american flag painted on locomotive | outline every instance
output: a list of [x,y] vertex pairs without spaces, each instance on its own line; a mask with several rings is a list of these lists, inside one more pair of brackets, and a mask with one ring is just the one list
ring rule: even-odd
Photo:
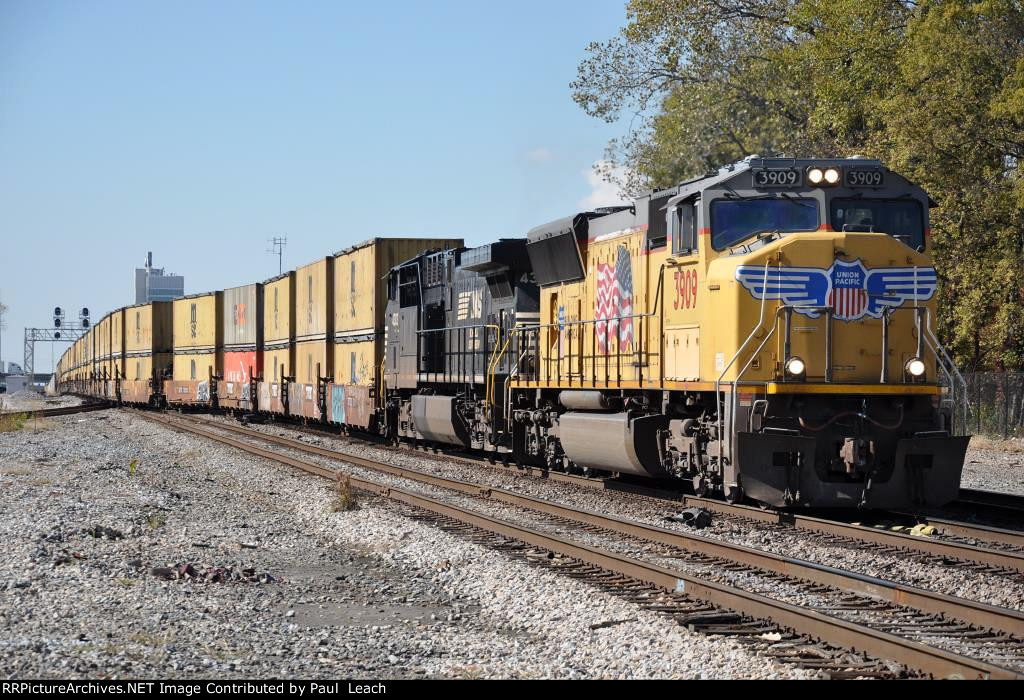
[[853,321],[865,317],[880,318],[886,308],[897,308],[907,301],[926,301],[934,295],[938,283],[934,267],[901,267],[868,269],[859,259],[851,262],[837,260],[828,268],[740,266],[736,269],[735,278],[757,299],[782,300],[785,304],[794,306],[796,311],[814,319],[821,315],[820,307],[832,307],[836,320]]
[[617,335],[620,348],[627,348],[633,342],[633,289],[631,256],[626,246],[619,246],[615,265],[608,263],[597,263],[597,285],[595,303],[595,330],[598,353],[605,354],[609,353],[609,340]]

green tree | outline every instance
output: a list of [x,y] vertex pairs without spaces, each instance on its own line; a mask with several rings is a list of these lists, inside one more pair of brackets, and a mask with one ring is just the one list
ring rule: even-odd
[[810,156],[846,156],[858,153],[879,158],[926,188],[939,205],[931,217],[941,283],[942,338],[953,346],[959,362],[971,369],[1024,367],[1021,312],[1024,307],[1024,189],[1018,167],[1024,142],[1024,18],[1019,1],[911,0],[633,0],[627,5],[627,24],[611,41],[591,44],[572,87],[574,100],[591,115],[611,121],[630,115],[631,131],[609,145],[608,159],[633,173],[623,187],[629,191],[669,185],[753,153]]

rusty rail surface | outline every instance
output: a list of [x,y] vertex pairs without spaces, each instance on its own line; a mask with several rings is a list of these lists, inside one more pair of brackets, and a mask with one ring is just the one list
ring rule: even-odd
[[45,409],[25,410],[13,410],[0,412],[0,416],[22,415],[26,415],[30,417],[39,417],[44,418],[60,416],[107,409],[112,405],[105,403],[84,403],[78,405]]
[[[446,503],[416,493],[349,475],[352,486],[617,573],[760,619],[764,619],[844,648],[854,648],[939,677],[996,678],[1024,679],[1023,673],[940,649],[886,632],[647,562],[596,548]],[[967,618],[975,625],[1020,633],[1024,617],[1019,613],[792,559],[588,511],[584,511],[511,492],[431,475],[244,428],[194,419],[173,418],[142,413],[145,418],[329,479],[337,478],[338,471],[247,443],[199,426],[204,422],[213,427],[385,473],[460,492],[493,499],[626,534],[691,550],[705,548],[709,554],[790,576],[794,576],[932,612]]]

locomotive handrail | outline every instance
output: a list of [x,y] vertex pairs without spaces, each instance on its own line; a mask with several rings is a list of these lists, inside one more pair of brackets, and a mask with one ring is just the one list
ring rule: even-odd
[[[422,335],[437,333],[447,334],[453,331],[463,332],[469,330],[488,329],[496,331],[496,340],[490,351],[490,356],[487,362],[486,368],[490,368],[494,355],[501,340],[501,327],[496,324],[473,324],[462,326],[446,326],[439,328],[416,330],[417,338]],[[472,377],[475,381],[476,371],[475,357],[487,352],[486,335],[483,343],[484,349],[479,351],[474,349],[468,353],[474,357],[472,373]],[[417,374],[420,374],[419,365],[420,356],[419,345],[417,343]],[[447,367],[447,355],[453,354],[447,347],[444,352]],[[459,357],[466,355],[466,350],[460,350]],[[463,368],[459,376],[464,377],[466,373]],[[446,367],[442,374],[448,375],[449,373]],[[437,372],[425,372],[422,374],[437,374]]]
[[[954,393],[954,426],[955,430],[955,395],[956,389],[950,370],[951,368],[965,388],[966,383],[935,336],[931,328],[931,310],[927,307],[915,305],[891,309],[892,312],[903,311],[912,311],[917,319],[918,337],[918,356],[922,356],[925,340],[936,361],[936,366],[949,378],[950,386]],[[775,322],[770,330],[737,374],[736,378],[731,382],[730,397],[730,458],[735,454],[735,427],[737,418],[738,388],[741,384],[757,385],[770,383],[766,381],[757,381],[745,382],[741,379],[752,363],[778,329],[778,320],[783,312],[790,314],[797,309],[831,311],[831,307],[814,307],[802,305],[781,305],[776,309]],[[719,466],[724,469],[724,447],[722,433],[721,396],[717,395],[719,414],[719,432],[718,436],[719,448]],[[729,366],[744,349],[763,322],[763,315],[757,326],[734,357]],[[926,320],[925,324],[919,323],[922,313]],[[885,342],[885,333],[887,329],[883,325],[883,345]],[[720,382],[728,368],[718,377]],[[831,357],[826,357],[826,362],[831,365]],[[716,395],[719,386],[716,382]],[[882,377],[882,384],[887,377]],[[924,338],[926,330],[928,337]],[[949,363],[948,369],[945,363]],[[826,376],[828,380],[828,370]]]
[[[721,382],[725,375],[762,326],[764,321],[764,314],[767,295],[762,293],[759,319],[757,324],[742,345],[737,350],[716,380],[716,414],[718,418],[718,433],[717,437],[719,446],[719,468],[724,471],[724,457],[722,444],[722,435],[723,431],[721,397]],[[769,265],[769,261],[765,261],[762,288],[767,284],[767,272]]]
[[[659,316],[659,311],[613,316],[602,319],[580,319],[572,321],[527,325],[523,330],[532,330],[538,333],[543,330],[550,329],[556,329],[560,332],[567,328],[583,327],[600,323],[605,323],[609,328],[616,323],[620,324],[625,320],[652,318]],[[640,355],[644,353],[640,348],[643,344],[642,333],[635,333],[638,348],[635,352],[623,353],[621,351],[600,353],[588,355],[582,353],[583,349],[581,340],[581,359],[588,359],[595,360],[600,357],[608,358],[614,355],[619,360],[623,354],[633,354]],[[557,368],[556,381],[561,375],[560,366],[563,358],[559,349],[559,356],[554,360]],[[543,363],[545,367],[550,366],[552,358],[548,356]],[[606,343],[612,336],[606,327]],[[571,382],[572,373],[570,368],[569,375],[569,381]],[[619,336],[619,331],[615,331],[615,337]],[[596,373],[596,362],[592,368]],[[540,381],[536,377],[533,381]]]
[[968,389],[966,381],[963,377],[958,368],[938,339],[932,327],[932,322],[930,312],[926,318],[927,322],[925,328],[929,337],[929,341],[934,343],[938,351],[936,354],[937,359],[940,353],[946,364],[947,376],[950,376],[950,386],[954,394],[951,398],[954,410],[953,421],[953,427],[955,431],[955,421],[956,391],[952,377],[949,371],[950,369],[959,381],[963,389],[963,416],[965,423],[965,431],[967,418],[969,411],[968,396]]

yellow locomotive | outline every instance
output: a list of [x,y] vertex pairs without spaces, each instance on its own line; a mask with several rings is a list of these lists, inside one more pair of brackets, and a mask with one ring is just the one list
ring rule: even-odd
[[751,157],[714,173],[637,199],[631,206],[585,212],[532,229],[526,246],[540,290],[540,325],[517,330],[517,372],[510,381],[509,404],[516,458],[553,467],[692,480],[697,493],[718,492],[733,500],[743,496],[775,506],[894,508],[943,505],[957,496],[968,436],[954,436],[955,415],[963,401],[962,379],[937,339],[935,329],[936,274],[932,262],[927,193],[877,161],[859,158],[835,160]]

